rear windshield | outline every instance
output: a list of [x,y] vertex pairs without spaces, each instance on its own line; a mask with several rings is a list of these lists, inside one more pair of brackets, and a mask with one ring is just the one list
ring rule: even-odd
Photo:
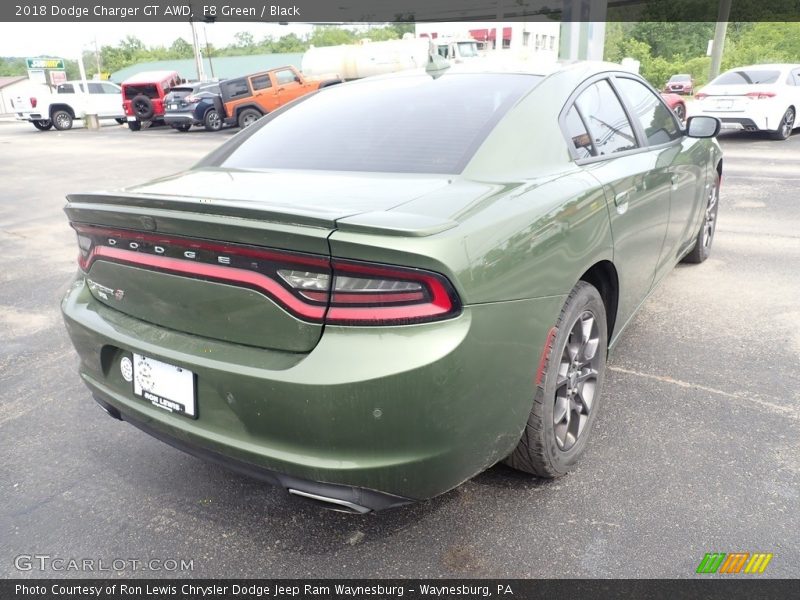
[[157,86],[153,84],[129,84],[124,86],[124,97],[129,100],[134,98],[136,96],[142,94],[151,98],[158,98],[159,96]]
[[425,75],[347,84],[328,88],[265,121],[254,133],[222,155],[221,167],[256,169],[278,168],[295,169],[413,173],[460,173],[486,136],[513,104],[541,80],[541,76],[513,74],[453,74],[434,79]]
[[711,82],[712,85],[742,85],[769,84],[777,82],[780,75],[780,71],[774,70],[737,70],[724,73]]

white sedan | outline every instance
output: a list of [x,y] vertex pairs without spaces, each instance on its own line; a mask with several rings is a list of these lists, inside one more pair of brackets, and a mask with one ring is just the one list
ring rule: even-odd
[[690,115],[705,115],[717,117],[722,123],[723,128],[742,129],[748,131],[769,131],[773,139],[786,140],[796,125],[796,116],[800,106],[800,64],[766,64],[740,67],[728,71],[720,75],[696,93],[694,102],[690,103],[689,110]]

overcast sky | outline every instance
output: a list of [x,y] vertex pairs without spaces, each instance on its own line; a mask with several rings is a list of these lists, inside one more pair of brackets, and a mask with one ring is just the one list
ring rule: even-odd
[[[2,22],[0,26],[0,56],[16,56],[21,57],[48,56],[75,59],[83,48],[93,51],[95,37],[99,46],[116,44],[128,35],[135,35],[148,46],[159,45],[169,46],[178,36],[191,43],[191,29],[189,23],[97,23],[81,22],[59,23],[14,23]],[[257,42],[267,35],[278,37],[294,32],[300,36],[310,32],[313,26],[301,24],[280,25],[276,23],[224,23],[218,22],[210,25],[198,24],[198,33],[202,44],[205,40],[203,30],[207,33],[208,42],[219,48],[233,42],[236,32],[249,31]]]

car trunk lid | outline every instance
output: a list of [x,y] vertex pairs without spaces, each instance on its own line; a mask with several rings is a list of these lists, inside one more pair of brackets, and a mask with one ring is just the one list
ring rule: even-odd
[[235,172],[210,169],[189,172],[123,191],[69,195],[66,212],[78,234],[82,254],[80,260],[94,298],[110,307],[162,327],[229,342],[294,352],[309,352],[318,342],[327,305],[320,297],[304,296],[286,283],[311,272],[321,281],[331,281],[328,237],[334,230],[338,219],[370,210],[391,208],[446,184],[446,179],[434,177],[404,178],[403,186],[392,176],[356,177],[344,174],[314,174],[302,177],[279,173]]

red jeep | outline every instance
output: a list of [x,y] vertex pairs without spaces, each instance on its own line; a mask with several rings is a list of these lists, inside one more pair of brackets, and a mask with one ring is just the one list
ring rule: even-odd
[[124,111],[129,128],[133,131],[148,127],[153,123],[163,123],[165,110],[164,98],[174,86],[180,84],[182,80],[176,71],[152,71],[135,74],[121,84]]

